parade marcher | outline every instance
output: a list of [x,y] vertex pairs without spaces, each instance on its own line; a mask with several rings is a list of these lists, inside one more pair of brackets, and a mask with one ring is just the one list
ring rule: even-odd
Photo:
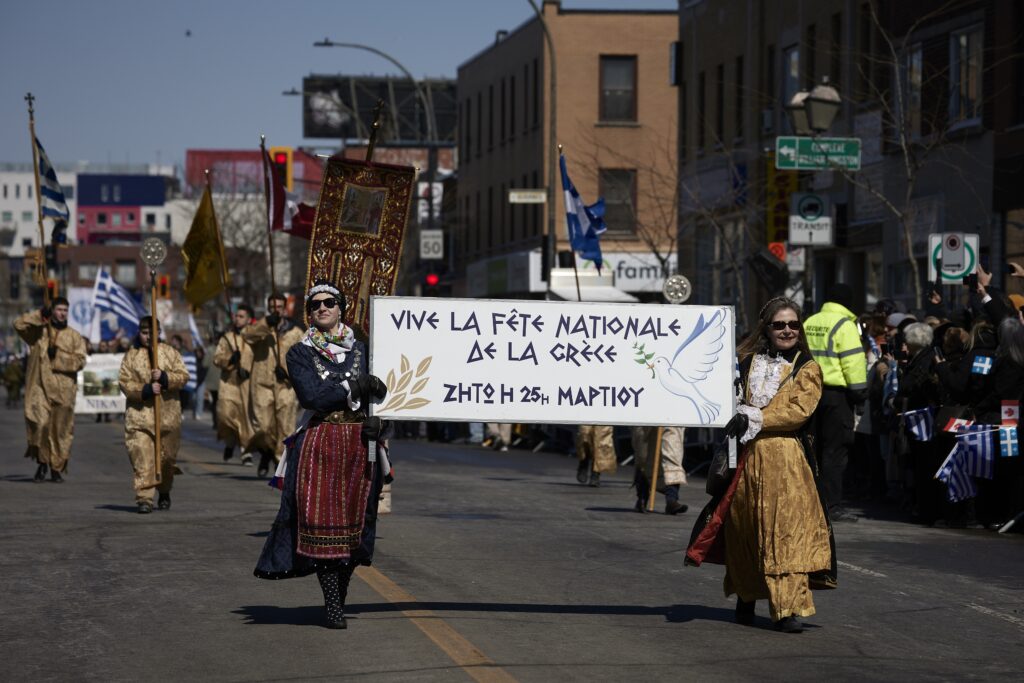
[[832,521],[856,521],[857,517],[842,509],[843,480],[854,435],[854,412],[861,409],[867,397],[867,362],[855,316],[851,311],[853,291],[849,285],[838,283],[831,285],[820,312],[806,319],[804,329],[807,343],[821,370],[824,384],[824,390],[815,418],[816,431],[815,438],[826,498]]
[[3,379],[6,389],[7,394],[6,403],[6,408],[16,408],[20,399],[25,377],[25,371],[21,359],[11,356],[8,360],[4,368]]
[[[280,579],[316,573],[324,595],[327,627],[346,628],[344,605],[349,582],[356,565],[371,563],[374,548],[379,498],[386,474],[386,445],[380,419],[365,417],[369,403],[382,401],[387,391],[381,380],[368,374],[368,357],[365,345],[356,339],[351,328],[342,323],[345,300],[334,284],[318,283],[307,293],[306,308],[311,324],[301,343],[292,347],[287,356],[288,371],[305,414],[296,435],[289,439],[287,455],[278,472],[284,467],[281,506],[254,572],[258,578]],[[371,460],[368,441],[378,442],[376,457]]]
[[44,480],[49,469],[52,482],[62,482],[66,472],[73,438],[74,422],[74,407],[77,390],[77,373],[84,367],[86,359],[86,344],[83,337],[67,323],[69,308],[68,299],[57,297],[52,300],[52,309],[47,307],[21,315],[14,323],[15,329],[23,341],[31,347],[27,369],[24,405],[28,444],[26,456],[35,459],[38,465],[34,480],[39,482]]
[[593,487],[600,487],[600,477],[602,473],[615,473],[617,466],[617,460],[614,447],[613,427],[601,425],[579,425],[576,436],[576,451],[579,462],[577,472],[577,481],[582,484],[588,484]]
[[214,364],[221,369],[216,414],[218,439],[225,443],[223,457],[225,461],[230,460],[237,445],[242,452],[242,465],[252,465],[252,457],[247,451],[252,435],[250,416],[250,378],[253,362],[252,350],[244,340],[243,334],[253,316],[253,309],[245,303],[238,306],[232,318],[233,327],[220,338],[214,357]]
[[258,471],[260,478],[267,475],[271,463],[275,463],[282,452],[284,439],[295,430],[296,423],[297,401],[295,392],[291,385],[286,367],[287,354],[293,345],[301,341],[303,337],[303,331],[284,315],[287,300],[282,294],[272,294],[267,303],[267,314],[265,318],[246,327],[242,335],[252,354],[253,360],[250,382],[250,400],[253,434],[248,447],[261,455]]
[[673,515],[687,512],[688,506],[679,501],[680,486],[687,483],[685,471],[683,467],[684,441],[684,429],[680,427],[665,427],[661,429],[661,444],[657,477],[653,472],[659,427],[632,427],[632,443],[634,451],[634,484],[636,489],[637,499],[634,510],[641,513],[647,512],[651,484],[653,480],[659,491],[663,491],[665,499],[665,514]]
[[160,482],[155,488],[158,493],[157,507],[162,510],[169,509],[171,505],[170,493],[172,489],[181,429],[181,409],[180,392],[190,378],[180,353],[170,345],[158,342],[157,368],[152,368],[150,351],[152,317],[145,316],[140,319],[138,335],[133,346],[123,357],[119,373],[120,390],[126,396],[125,429],[125,441],[134,474],[133,484],[139,513],[147,514],[153,510],[155,469],[155,421],[154,409],[157,395],[161,398],[160,427],[161,443]]
[[737,594],[736,619],[741,624],[753,624],[756,600],[767,599],[775,627],[786,633],[800,632],[804,627],[798,618],[815,614],[810,588],[835,587],[835,557],[828,517],[816,480],[816,459],[806,443],[807,425],[822,395],[821,368],[814,362],[802,334],[798,304],[782,297],[769,301],[759,314],[759,329],[738,348],[743,400],[725,430],[727,436],[738,437],[741,447],[736,470],[724,494],[712,500],[699,517],[687,553],[687,563],[725,562],[725,594]]

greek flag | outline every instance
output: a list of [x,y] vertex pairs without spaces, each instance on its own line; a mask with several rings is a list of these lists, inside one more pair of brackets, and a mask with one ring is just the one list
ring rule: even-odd
[[925,442],[932,440],[934,428],[932,410],[929,406],[925,408],[904,412],[903,416],[907,430],[915,440]]
[[93,292],[93,325],[89,339],[95,342],[123,337],[131,338],[137,334],[139,319],[148,313],[128,290],[113,280],[106,268],[100,268],[95,281]]
[[605,207],[603,198],[599,198],[595,204],[588,206],[584,204],[568,175],[564,155],[560,155],[560,166],[566,211],[568,235],[572,249],[584,259],[593,261],[599,273],[603,264],[599,238],[607,229],[604,220]]
[[55,170],[39,140],[35,137],[35,144],[37,149],[42,215],[61,219],[66,222],[69,220],[70,213],[66,201],[64,193],[58,181]]
[[947,485],[947,496],[950,502],[958,502],[977,496],[977,491],[970,476],[964,466],[964,458],[965,450],[958,442],[934,476]]
[[192,339],[192,345],[193,349],[198,348],[205,348],[203,341],[195,320],[194,315],[190,312],[188,315],[189,328]]
[[891,415],[891,412],[885,406],[891,405],[890,398],[894,398],[898,391],[899,385],[899,375],[898,370],[894,365],[886,375],[883,386],[883,411]]
[[1000,427],[1000,455],[1003,457],[1019,457],[1019,448],[1017,431],[1017,427]]
[[197,359],[194,353],[187,351],[183,351],[181,354],[184,364],[189,374],[189,379],[183,389],[187,392],[197,390]]
[[994,436],[996,428],[988,425],[976,425],[964,428],[956,435],[957,443],[963,454],[963,469],[972,476],[992,479],[994,475],[995,443]]

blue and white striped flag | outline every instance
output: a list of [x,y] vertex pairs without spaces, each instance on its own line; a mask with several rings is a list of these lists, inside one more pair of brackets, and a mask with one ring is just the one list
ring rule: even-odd
[[1019,457],[1019,453],[1018,432],[1017,427],[1008,427],[1004,426],[999,428],[1000,434],[1000,455],[1003,457]]
[[568,236],[572,249],[584,259],[593,261],[599,273],[603,264],[599,237],[607,230],[604,220],[605,208],[603,198],[599,198],[595,204],[586,206],[568,175],[564,155],[560,155],[560,166],[567,220]]
[[963,453],[963,469],[972,476],[992,479],[994,475],[995,445],[994,434],[998,428],[990,425],[974,425],[963,428],[956,436],[957,442]]
[[964,466],[965,448],[958,442],[935,474],[935,478],[941,481],[947,485],[947,496],[950,502],[957,502],[977,496],[977,490],[970,476]]
[[195,391],[197,388],[197,360],[196,355],[192,352],[186,351],[182,351],[180,355],[189,374],[189,379],[184,388],[185,391]]
[[932,408],[927,407],[925,408],[904,412],[903,416],[907,430],[915,440],[924,442],[931,441],[933,437],[934,428],[934,424]]
[[40,180],[40,195],[42,211],[42,215],[62,219],[66,222],[69,221],[70,214],[62,188],[57,178],[55,170],[39,140],[35,138],[38,160],[38,168]]
[[189,328],[192,339],[192,345],[193,349],[200,348],[205,348],[203,341],[193,314],[190,312],[188,315]]
[[122,337],[132,338],[137,334],[139,321],[147,312],[128,290],[113,280],[106,268],[100,268],[95,281],[93,292],[93,325],[89,340],[94,342]]

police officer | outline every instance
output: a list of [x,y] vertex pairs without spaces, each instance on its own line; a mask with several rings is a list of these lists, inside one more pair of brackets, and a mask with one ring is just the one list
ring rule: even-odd
[[808,344],[823,373],[823,393],[815,415],[815,437],[818,461],[821,472],[826,504],[832,521],[856,521],[857,517],[842,509],[842,485],[850,448],[854,439],[854,412],[863,405],[867,394],[867,362],[856,317],[852,311],[853,291],[849,285],[835,282],[826,293],[826,301],[819,312],[805,320],[804,329]]

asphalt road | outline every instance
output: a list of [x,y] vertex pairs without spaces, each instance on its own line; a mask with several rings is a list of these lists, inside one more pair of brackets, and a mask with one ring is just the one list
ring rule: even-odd
[[395,444],[394,512],[382,519],[375,567],[358,570],[349,595],[349,630],[336,632],[320,626],[321,596],[315,578],[270,582],[253,579],[252,568],[277,507],[277,494],[236,461],[224,464],[208,425],[188,422],[171,511],[136,515],[121,423],[100,424],[79,417],[69,476],[63,485],[31,483],[34,466],[24,459],[20,411],[2,411],[0,421],[5,456],[0,463],[0,655],[6,680],[204,680],[227,681],[345,679],[426,681],[824,680],[1019,680],[1024,666],[1024,537],[977,530],[930,529],[875,518],[836,526],[841,589],[814,595],[818,610],[802,635],[774,632],[762,603],[753,629],[732,623],[733,602],[722,596],[722,567],[684,568],[681,555],[697,509],[706,501],[702,482],[694,482],[681,496],[692,512],[676,517],[634,514],[628,467],[595,489],[575,484],[573,462],[563,456],[407,441]]

